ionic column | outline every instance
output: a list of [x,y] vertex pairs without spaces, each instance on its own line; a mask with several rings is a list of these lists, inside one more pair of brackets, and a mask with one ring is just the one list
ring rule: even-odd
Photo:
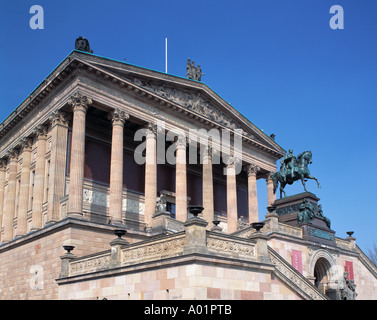
[[[6,165],[6,160],[4,159],[0,159],[0,229],[2,228],[3,224],[4,202],[5,183]],[[0,233],[0,244],[1,242],[1,231]]]
[[203,219],[208,223],[207,228],[208,230],[212,224],[212,221],[214,221],[214,204],[213,183],[212,160],[212,148],[208,147],[204,150],[202,161],[202,171],[203,169],[202,178],[202,186],[203,208],[204,206],[203,215]]
[[247,166],[248,181],[248,199],[249,219],[249,223],[258,222],[258,207],[257,188],[256,177],[257,173],[260,169],[259,167],[253,164],[251,164]]
[[268,173],[266,178],[267,186],[267,206],[271,206],[275,201],[276,200],[276,196],[273,191],[273,187],[272,172]]
[[27,216],[29,197],[30,175],[31,154],[32,148],[32,139],[28,138],[24,138],[22,141],[22,160],[21,177],[19,199],[18,213],[17,224],[16,237],[24,235],[27,233]]
[[43,125],[39,125],[35,130],[34,133],[37,137],[37,150],[35,166],[34,192],[33,197],[31,230],[34,231],[43,227],[42,221],[43,201],[44,190],[45,176],[46,149],[47,133],[47,127]]
[[186,160],[186,155],[187,139],[185,135],[179,135],[176,144],[176,186],[175,190],[176,202],[176,220],[184,222],[187,220],[187,183]]
[[237,195],[236,182],[236,177],[235,168],[236,164],[234,158],[230,158],[227,164],[226,172],[227,176],[227,220],[227,225],[228,233],[231,233],[237,231],[238,223]]
[[72,142],[71,143],[70,172],[68,207],[67,215],[81,218],[83,215],[82,211],[83,199],[83,183],[84,175],[85,153],[85,135],[86,113],[88,108],[92,103],[91,99],[78,93],[75,93],[68,102],[73,108]]
[[112,135],[111,156],[110,179],[109,215],[112,217],[112,222],[115,224],[122,224],[122,210],[123,188],[123,143],[124,125],[125,121],[129,118],[129,115],[126,115],[124,111],[116,110],[111,113],[112,127]]
[[47,223],[52,223],[58,221],[60,218],[60,199],[64,196],[67,149],[68,135],[68,123],[67,114],[59,109],[58,111],[54,112],[50,118],[51,126],[50,132],[51,136],[51,145],[50,168],[50,176],[48,190],[48,202]]
[[13,222],[15,210],[16,188],[17,165],[18,163],[18,150],[12,149],[7,154],[9,161],[8,165],[9,171],[8,185],[7,190],[5,208],[4,206],[3,223],[4,231],[2,241],[3,243],[11,241],[13,238]]

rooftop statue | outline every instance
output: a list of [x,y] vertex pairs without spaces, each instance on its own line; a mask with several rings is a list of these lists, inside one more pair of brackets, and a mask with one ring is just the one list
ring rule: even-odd
[[75,50],[78,50],[86,52],[93,53],[93,50],[90,49],[89,41],[87,39],[80,36],[76,39],[75,44]]
[[192,79],[194,80],[201,81],[201,76],[204,75],[199,64],[196,68],[195,63],[195,62],[190,59],[187,60],[186,69],[186,75],[188,79]]
[[311,176],[307,165],[312,163],[312,151],[305,151],[296,157],[293,153],[292,149],[285,155],[281,161],[281,166],[279,172],[275,172],[272,176],[274,188],[273,187],[273,192],[276,193],[277,188],[280,182],[280,196],[281,198],[283,193],[285,197],[286,195],[284,189],[287,184],[292,185],[296,180],[301,180],[303,186],[305,191],[307,192],[305,182],[309,179],[314,179],[317,183],[319,189],[320,185],[318,181],[315,177]]

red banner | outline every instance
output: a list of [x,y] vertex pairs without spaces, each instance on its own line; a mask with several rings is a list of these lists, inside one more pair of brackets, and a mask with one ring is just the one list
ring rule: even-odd
[[292,266],[302,274],[303,270],[302,269],[302,251],[292,250]]
[[348,261],[345,261],[345,271],[348,272],[348,277],[347,275],[348,280],[352,280],[354,279],[353,268],[353,263]]

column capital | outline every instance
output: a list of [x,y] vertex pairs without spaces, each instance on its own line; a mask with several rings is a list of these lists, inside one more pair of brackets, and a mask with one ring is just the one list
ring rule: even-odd
[[25,138],[22,138],[20,143],[21,147],[21,150],[26,151],[31,151],[32,145],[32,141],[33,141],[32,139],[28,137],[23,137]]
[[145,127],[147,131],[146,132],[146,138],[156,138],[157,132],[157,124],[151,123],[152,122],[148,123]]
[[17,160],[17,158],[19,154],[19,150],[18,150],[14,148],[13,148],[9,150],[8,150],[6,154],[6,155],[9,159],[9,161],[16,160]]
[[115,125],[119,125],[124,126],[125,121],[129,119],[129,114],[125,113],[126,112],[118,109],[114,109],[109,115],[113,126]]
[[202,159],[205,159],[203,158],[208,157],[210,161],[211,159],[212,161],[212,156],[214,152],[213,148],[211,146],[207,145],[203,151],[202,155]]
[[252,176],[256,176],[257,172],[261,171],[260,170],[260,167],[254,164],[250,164],[246,166],[246,170],[248,175],[248,177],[252,175]]
[[57,125],[66,126],[68,125],[68,117],[67,113],[61,110],[57,110],[53,112],[49,118],[51,125],[51,127],[53,127]]
[[47,126],[43,124],[40,124],[34,129],[33,133],[38,139],[41,138],[47,138],[47,134],[48,130]]
[[175,137],[176,147],[178,149],[186,149],[187,146],[189,142],[189,140],[185,134],[180,134]]
[[272,175],[276,172],[269,172],[265,174],[264,177],[268,183],[269,180],[270,181],[272,181]]
[[228,169],[229,168],[236,168],[234,167],[240,163],[240,159],[236,157],[233,157],[229,156],[225,161],[225,163]]
[[4,170],[6,169],[6,165],[7,163],[6,159],[2,158],[1,160],[0,158],[0,170]]
[[77,111],[81,111],[86,113],[87,110],[92,103],[92,99],[87,97],[88,96],[83,95],[78,92],[76,92],[69,98],[68,103],[68,104],[72,106],[74,112]]

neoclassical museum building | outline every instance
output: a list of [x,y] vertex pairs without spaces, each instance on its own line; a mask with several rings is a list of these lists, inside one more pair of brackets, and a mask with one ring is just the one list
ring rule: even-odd
[[[160,299],[225,299],[229,300],[272,299],[320,300],[333,299],[377,299],[377,269],[357,245],[351,232],[344,239],[336,236],[314,193],[305,192],[276,200],[272,176],[278,169],[276,164],[287,152],[275,142],[274,136],[268,136],[200,80],[200,70],[188,61],[186,78],[144,68],[93,54],[86,39],[79,37],[75,48],[0,125],[0,299],[50,299],[59,300],[82,299]],[[268,209],[258,207],[257,182],[260,178],[266,181]],[[310,219],[299,220],[306,209],[312,212]],[[266,218],[258,220],[258,211]]]

